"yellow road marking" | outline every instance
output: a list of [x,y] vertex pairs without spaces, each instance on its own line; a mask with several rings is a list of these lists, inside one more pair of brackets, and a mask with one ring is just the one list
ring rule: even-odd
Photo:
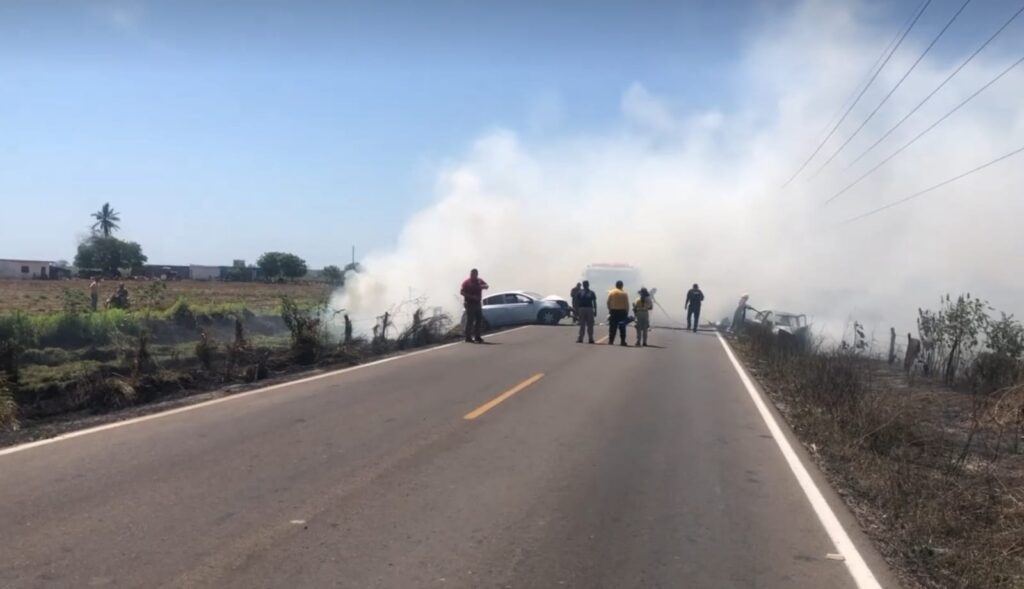
[[515,386],[497,397],[465,415],[464,419],[469,420],[473,420],[479,417],[505,400],[534,384],[544,377],[544,373],[538,373]]

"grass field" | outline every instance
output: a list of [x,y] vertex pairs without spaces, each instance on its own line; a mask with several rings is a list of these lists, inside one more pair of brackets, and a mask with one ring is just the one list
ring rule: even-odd
[[[280,296],[289,296],[301,305],[313,304],[322,299],[329,291],[327,285],[309,282],[279,284],[182,280],[166,282],[167,287],[160,300],[160,306],[170,306],[181,296],[192,304],[201,306],[240,305],[254,311],[274,311],[280,306]],[[89,281],[80,279],[52,281],[44,280],[22,280],[0,279],[0,313],[19,311],[34,314],[62,311],[64,289],[75,289],[87,294]],[[100,287],[100,304],[117,288],[118,281],[103,281]],[[133,300],[149,282],[126,281],[126,285]]]

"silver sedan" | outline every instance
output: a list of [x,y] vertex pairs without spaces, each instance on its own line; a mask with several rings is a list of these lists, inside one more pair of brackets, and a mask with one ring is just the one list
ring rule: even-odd
[[570,308],[568,302],[561,298],[556,296],[543,297],[536,293],[525,291],[508,291],[489,295],[483,299],[483,315],[487,325],[491,327],[514,325],[537,324],[555,325],[570,314]]

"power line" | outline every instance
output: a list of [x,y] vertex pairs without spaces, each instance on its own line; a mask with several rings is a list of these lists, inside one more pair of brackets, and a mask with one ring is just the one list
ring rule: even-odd
[[975,173],[1020,153],[1024,152],[1024,146],[961,174],[943,181],[895,202],[888,204],[847,220],[843,224],[849,224],[861,219],[868,217],[907,202],[939,188]]
[[790,184],[806,167],[820,151],[828,140],[829,140],[860,100],[888,62],[917,22],[925,10],[931,2],[931,0],[924,0],[919,10],[900,36],[898,41],[886,57],[879,68],[873,73],[867,83],[826,136],[794,174],[781,186],[784,188]]
[[972,0],[965,0],[961,6],[933,39],[917,59],[903,75],[894,86],[883,98],[839,148],[822,164],[812,176],[813,179],[826,168],[860,132],[883,106],[909,76],[956,20]]
[[984,91],[1024,61],[1024,57],[1021,57],[988,82],[916,136],[866,172],[835,194],[825,201],[826,204],[830,203],[847,192],[901,153],[910,146]]
[[909,26],[911,20],[925,0],[922,0],[901,26],[896,31],[892,38],[878,56],[875,61],[866,72],[864,79],[853,88],[841,105],[820,132],[819,135],[824,135],[836,122],[845,110],[856,97],[860,89],[866,87],[870,82],[870,77],[882,61],[893,46],[899,39],[904,28]]
[[856,164],[865,156],[886,139],[951,80],[1014,21],[1019,16],[1024,12],[1024,5],[1022,5],[1002,26],[979,47],[948,76],[943,81],[891,128],[874,143],[852,161],[846,168],[849,168]]

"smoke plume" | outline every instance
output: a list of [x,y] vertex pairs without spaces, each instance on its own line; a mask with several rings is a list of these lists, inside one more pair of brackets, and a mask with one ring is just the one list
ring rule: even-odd
[[836,135],[798,179],[781,187],[822,138],[828,125],[895,31],[868,27],[862,20],[863,5],[810,1],[766,23],[746,40],[742,58],[722,73],[723,87],[731,88],[727,107],[704,111],[690,110],[680,97],[654,95],[640,80],[622,91],[621,117],[602,132],[528,141],[513,128],[485,132],[451,165],[438,171],[434,202],[408,219],[393,250],[376,252],[362,261],[366,270],[334,302],[364,320],[413,295],[458,313],[458,286],[471,267],[478,267],[493,289],[526,289],[566,296],[588,262],[627,262],[641,268],[646,286],[659,288],[658,300],[679,320],[685,290],[696,281],[706,293],[705,318],[714,320],[728,315],[742,292],[750,293],[753,306],[803,312],[828,333],[837,334],[853,318],[880,332],[894,324],[901,333],[911,329],[918,306],[934,306],[940,294],[968,291],[1009,312],[1021,311],[1018,295],[1024,286],[1024,236],[1019,227],[1024,214],[1024,156],[1009,160],[898,207],[846,225],[845,220],[920,190],[1024,145],[1024,66],[1016,69],[888,165],[830,205],[825,200],[996,75],[1024,51],[1020,23],[1016,23],[886,141],[855,167],[846,165],[933,89],[984,37],[957,40],[965,46],[959,55],[925,59],[859,136],[822,173],[810,179],[823,160],[849,135],[920,54],[932,31],[910,36]]

